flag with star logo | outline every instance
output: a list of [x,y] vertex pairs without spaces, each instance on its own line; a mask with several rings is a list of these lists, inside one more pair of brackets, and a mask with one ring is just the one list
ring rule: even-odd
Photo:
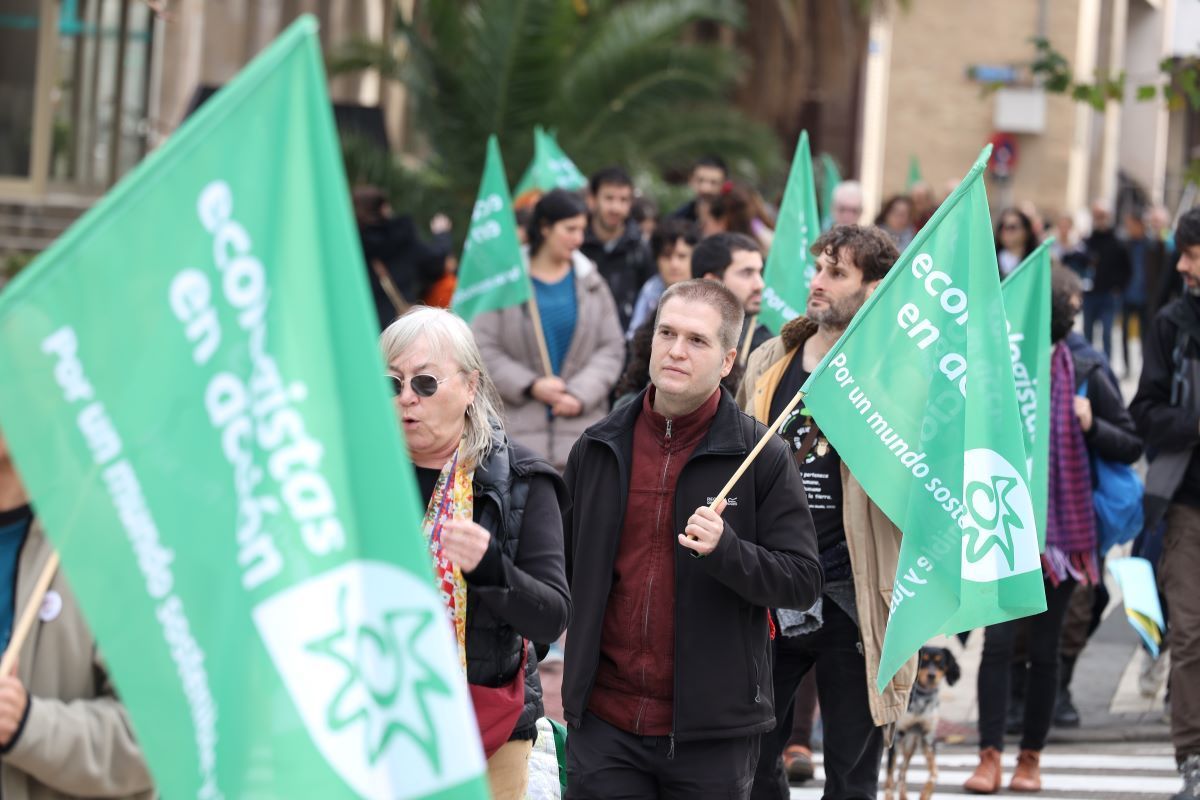
[[821,232],[810,149],[807,131],[802,131],[796,150],[780,210],[774,237],[763,272],[764,285],[759,322],[777,335],[787,322],[805,312],[809,286],[815,270],[815,258],[809,249]]
[[929,638],[1028,616],[1046,610],[1037,529],[1009,346],[1008,325],[1003,304],[983,173],[990,145],[884,278],[804,385],[806,406],[871,499],[903,533],[881,660],[867,669],[880,691]]
[[0,426],[103,653],[161,797],[224,798],[484,798],[488,796],[483,750],[449,620],[432,578],[432,560],[420,526],[423,511],[388,391],[325,80],[316,22],[302,17],[0,294]]

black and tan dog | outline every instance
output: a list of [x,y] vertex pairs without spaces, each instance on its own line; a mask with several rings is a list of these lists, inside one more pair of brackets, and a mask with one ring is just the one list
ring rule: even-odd
[[[939,694],[942,681],[951,686],[960,678],[960,669],[952,653],[947,648],[926,646],[920,649],[918,671],[907,711],[897,723],[895,737],[887,759],[887,776],[884,788],[886,798],[890,800],[897,785],[900,800],[906,798],[906,775],[918,743],[922,745],[928,768],[928,778],[921,792],[921,800],[927,800],[931,797],[937,782],[936,748],[940,701]],[[895,774],[897,752],[900,756],[899,775]]]

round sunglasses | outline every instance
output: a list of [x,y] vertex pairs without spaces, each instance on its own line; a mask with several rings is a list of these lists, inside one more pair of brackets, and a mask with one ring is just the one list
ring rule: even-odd
[[[448,378],[439,379],[432,375],[426,374],[413,375],[409,380],[412,390],[418,397],[427,398],[432,397],[437,391],[440,385],[445,382]],[[392,374],[385,375],[389,380],[395,397],[400,396],[404,390],[406,379]]]

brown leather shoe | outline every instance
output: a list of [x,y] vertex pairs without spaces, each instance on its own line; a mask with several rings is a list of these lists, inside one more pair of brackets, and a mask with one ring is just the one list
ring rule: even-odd
[[1039,792],[1042,788],[1040,773],[1040,751],[1022,749],[1019,755],[1017,765],[1009,786],[1011,791],[1024,792]]
[[980,762],[973,774],[963,785],[967,791],[980,794],[995,794],[1002,786],[1001,761],[1001,754],[999,750],[989,747],[980,751]]

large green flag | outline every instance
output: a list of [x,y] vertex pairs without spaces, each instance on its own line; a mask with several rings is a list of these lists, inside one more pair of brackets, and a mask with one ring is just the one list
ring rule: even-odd
[[783,199],[772,244],[764,270],[764,286],[759,322],[777,335],[785,323],[805,312],[809,285],[815,270],[815,259],[808,249],[820,234],[820,220],[817,206],[812,163],[807,132],[803,131],[798,142]]
[[822,187],[821,194],[822,222],[821,226],[823,231],[832,227],[834,216],[834,193],[838,185],[843,181],[836,162],[830,154],[822,153],[819,157],[822,168]]
[[454,312],[470,323],[478,314],[525,303],[530,297],[530,282],[527,277],[518,239],[514,212],[497,138],[489,137],[484,170],[458,273],[457,285],[451,304]]
[[1048,453],[1050,366],[1050,304],[1051,246],[1055,240],[1051,237],[1031,253],[1002,283],[1002,294],[1009,326],[1008,336],[1019,410],[1030,477],[1030,489],[1035,515],[1040,553],[1044,552],[1048,483]]
[[986,192],[982,177],[990,147],[908,247],[804,386],[806,406],[867,493],[905,535],[890,600],[891,612],[876,681],[880,689],[929,638],[1030,615],[1046,609],[1031,496]]
[[519,196],[532,188],[545,192],[558,188],[573,190],[581,189],[587,185],[586,178],[559,145],[554,134],[546,131],[540,126],[536,126],[534,133],[535,146],[533,159],[514,191],[514,195]]
[[0,297],[0,419],[18,466],[102,649],[162,796],[178,798],[486,798],[483,755],[465,681],[420,525],[423,511],[388,396],[325,81],[315,21],[304,16],[60,239]]

